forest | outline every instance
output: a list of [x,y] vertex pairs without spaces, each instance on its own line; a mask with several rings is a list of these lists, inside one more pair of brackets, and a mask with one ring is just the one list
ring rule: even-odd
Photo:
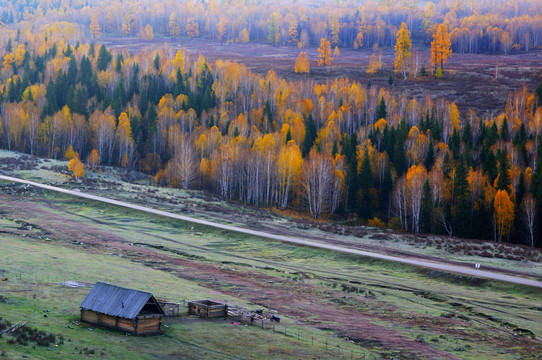
[[[419,7],[417,2],[338,2],[336,6],[250,2],[106,1],[4,1],[0,2],[1,21],[0,55],[3,60],[0,76],[0,134],[2,147],[35,155],[69,159],[69,169],[77,179],[105,164],[138,170],[152,176],[158,185],[211,191],[225,199],[256,206],[295,210],[314,217],[338,220],[414,233],[429,233],[541,246],[542,194],[542,83],[534,90],[526,86],[507,94],[506,106],[495,116],[481,116],[474,110],[460,111],[454,102],[444,98],[408,98],[405,94],[342,77],[317,82],[310,77],[306,55],[300,54],[294,70],[307,75],[286,80],[271,70],[263,75],[252,72],[244,64],[228,61],[208,62],[203,55],[194,56],[165,44],[136,53],[113,51],[97,43],[99,37],[118,36],[152,39],[159,34],[172,41],[180,35],[205,37],[223,42],[266,42],[274,46],[319,47],[319,66],[329,66],[341,47],[367,48],[394,47],[396,55],[394,65],[396,81],[416,76],[436,79],[446,77],[446,59],[454,52],[500,53],[533,51],[541,46],[542,16],[539,1],[493,1],[439,1]],[[412,42],[431,49],[431,65],[427,69],[416,62]]]
[[334,46],[356,48],[376,48],[394,45],[402,21],[406,23],[416,41],[427,45],[431,42],[434,24],[446,23],[450,31],[453,51],[461,53],[491,53],[538,48],[542,41],[542,16],[540,12],[541,2],[529,0],[496,1],[492,0],[445,0],[429,1],[403,0],[399,1],[381,0],[355,1],[351,0],[331,2],[317,0],[313,1],[273,2],[258,0],[247,1],[231,0],[188,1],[182,0],[139,0],[133,1],[111,0],[0,0],[0,21],[5,24],[64,22],[79,24],[86,33],[95,37],[111,35],[152,39],[155,34],[167,34],[174,38],[184,35],[191,37],[202,36],[224,42],[267,42],[274,45],[288,45],[301,47],[317,46],[322,38],[328,38]]

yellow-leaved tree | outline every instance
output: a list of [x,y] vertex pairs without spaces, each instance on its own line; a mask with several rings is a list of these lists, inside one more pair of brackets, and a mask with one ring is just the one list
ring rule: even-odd
[[126,36],[130,36],[134,31],[136,20],[134,15],[132,14],[126,14],[123,18],[121,26],[122,33]]
[[331,17],[330,30],[331,28],[332,42],[335,45],[339,43],[340,24],[339,21],[338,16],[334,15]]
[[11,68],[15,62],[15,56],[13,53],[9,53],[4,56],[3,67],[7,69]]
[[180,34],[180,28],[179,24],[177,20],[177,16],[176,12],[172,12],[170,16],[168,27],[169,35],[173,38],[177,38]]
[[242,42],[247,43],[248,43],[250,39],[249,34],[246,28],[243,28],[243,30],[241,32],[240,38]]
[[410,37],[410,33],[405,22],[403,22],[397,34],[397,38],[395,46],[395,58],[394,65],[395,73],[402,72],[405,80],[407,79],[408,66],[409,60],[411,56],[411,52],[412,42]]
[[92,20],[90,24],[90,29],[91,35],[95,38],[99,38],[101,35],[101,26],[98,24],[96,15],[93,15]]
[[144,39],[147,40],[153,40],[154,37],[153,30],[152,26],[149,24],[147,24],[144,29]]
[[219,21],[217,26],[218,36],[218,40],[222,43],[224,40],[224,38],[227,28],[228,21],[227,18],[223,17],[221,17]]
[[277,161],[279,180],[280,187],[278,203],[281,209],[285,209],[288,204],[289,193],[297,184],[303,162],[301,151],[294,140],[290,140],[288,143],[281,147]]
[[427,171],[423,164],[414,165],[407,171],[406,178],[406,190],[410,213],[412,221],[412,232],[416,233],[420,233],[420,221],[422,205],[423,190],[424,184],[427,179]]
[[173,66],[174,64],[175,68],[179,68],[184,75],[184,57],[181,51],[179,50],[178,50],[175,57],[173,61]]
[[116,138],[118,146],[119,158],[118,160],[122,167],[125,167],[129,165],[130,161],[133,157],[135,146],[132,136],[131,124],[127,114],[123,111],[118,118],[118,125],[116,131]]
[[501,242],[503,237],[507,237],[510,232],[511,231],[515,216],[514,211],[514,204],[510,198],[506,190],[498,190],[495,196],[494,200],[495,218],[497,230],[498,241]]
[[26,52],[26,48],[24,44],[19,44],[15,52],[15,64],[17,67],[21,66],[24,60]]

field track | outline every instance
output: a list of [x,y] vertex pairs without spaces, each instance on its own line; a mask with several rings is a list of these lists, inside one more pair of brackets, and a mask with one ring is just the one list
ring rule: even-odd
[[218,223],[172,213],[103,197],[84,193],[76,190],[69,190],[21,179],[7,176],[0,175],[0,180],[25,184],[78,197],[145,212],[157,215],[230,231],[251,235],[293,244],[357,255],[388,261],[392,261],[425,268],[468,275],[477,277],[542,288],[542,282],[521,277],[502,274],[494,272],[475,269],[474,264],[472,268],[464,266],[453,265],[430,261],[419,260],[364,251],[351,248],[286,236],[280,235],[233,226]]

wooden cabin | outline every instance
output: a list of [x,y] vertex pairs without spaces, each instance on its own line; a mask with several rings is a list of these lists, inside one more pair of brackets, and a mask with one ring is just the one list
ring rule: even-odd
[[80,305],[81,309],[81,321],[139,335],[148,335],[161,333],[161,326],[164,313],[154,297],[151,293],[125,288],[100,282],[97,282]]
[[188,302],[188,310],[189,314],[198,315],[203,318],[220,317],[227,317],[227,305],[222,303],[216,302],[209,300],[198,300]]

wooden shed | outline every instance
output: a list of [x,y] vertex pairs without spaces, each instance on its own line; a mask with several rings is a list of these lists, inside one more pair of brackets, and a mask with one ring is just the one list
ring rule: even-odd
[[188,302],[188,310],[189,314],[198,315],[203,318],[220,317],[227,317],[227,305],[222,303],[216,302],[209,300],[198,300]]
[[81,309],[81,320],[85,322],[139,335],[146,335],[161,333],[162,316],[164,316],[164,312],[151,293],[125,288],[100,282],[97,282],[80,305]]
[[178,315],[179,314],[180,304],[162,299],[156,299],[158,304],[162,308],[165,317],[173,317]]

